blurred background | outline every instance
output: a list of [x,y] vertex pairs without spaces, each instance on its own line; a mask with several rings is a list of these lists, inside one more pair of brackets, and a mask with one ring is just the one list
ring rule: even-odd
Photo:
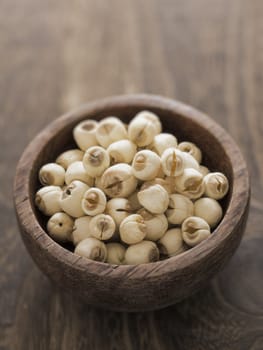
[[[263,117],[263,4],[262,0],[185,0],[44,0],[0,0],[0,219],[2,231],[0,235],[0,349],[175,349],[245,349],[263,350],[263,300],[262,296],[263,266],[262,254],[263,176]],[[140,92],[158,94],[181,100],[203,110],[229,131],[241,149],[247,161],[252,179],[252,194],[251,209],[245,241],[227,269],[200,295],[169,309],[146,314],[121,314],[84,308],[76,300],[57,291],[35,266],[27,254],[18,234],[12,203],[12,184],[16,164],[25,146],[47,123],[82,103],[106,96]],[[236,273],[238,266],[242,266],[242,274]]]

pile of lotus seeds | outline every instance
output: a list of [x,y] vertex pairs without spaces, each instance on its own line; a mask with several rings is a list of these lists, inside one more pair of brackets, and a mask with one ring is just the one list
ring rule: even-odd
[[218,201],[227,194],[229,186],[226,176],[219,172],[210,172],[208,168],[201,165],[202,155],[201,150],[193,143],[185,141],[178,144],[176,137],[169,133],[163,133],[159,116],[149,111],[140,111],[127,125],[115,117],[107,117],[98,122],[90,119],[82,121],[73,129],[73,137],[79,148],[68,150],[58,156],[54,163],[48,163],[40,168],[39,179],[43,187],[37,191],[35,198],[36,205],[43,214],[50,217],[47,223],[47,231],[54,240],[61,243],[72,242],[75,247],[74,253],[93,260],[115,264],[140,264],[152,262],[177,255],[207,239],[222,217],[222,208]]

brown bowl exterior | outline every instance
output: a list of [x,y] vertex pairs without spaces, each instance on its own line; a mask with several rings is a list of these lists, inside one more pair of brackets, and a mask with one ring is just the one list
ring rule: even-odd
[[[83,299],[87,304],[119,311],[144,311],[162,308],[178,302],[196,292],[203,286],[225,265],[239,245],[243,234],[247,218],[250,192],[249,187],[249,178],[245,162],[238,148],[226,131],[207,116],[191,107],[176,101],[158,96],[143,95],[128,95],[113,97],[87,104],[57,119],[38,134],[25,150],[18,164],[14,188],[14,197],[17,219],[23,240],[34,261],[47,276],[65,290]],[[73,146],[72,129],[80,120],[90,118],[98,120],[113,114],[127,123],[137,112],[145,109],[153,111],[159,115],[166,131],[173,132],[180,140],[188,140],[196,143],[203,151],[205,164],[212,170],[218,170],[224,172],[230,180],[230,190],[228,196],[222,203],[225,213],[221,222],[209,239],[180,255],[158,262],[135,266],[127,265],[119,266],[96,262],[78,256],[53,241],[44,230],[46,218],[37,211],[34,205],[34,195],[39,185],[37,177],[39,168],[46,162],[54,161],[55,157],[64,150]]]

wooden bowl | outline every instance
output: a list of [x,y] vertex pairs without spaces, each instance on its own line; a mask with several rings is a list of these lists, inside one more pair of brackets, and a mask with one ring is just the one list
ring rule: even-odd
[[[144,95],[126,95],[128,96],[113,97],[87,104],[57,119],[36,136],[23,153],[17,167],[14,189],[14,199],[17,218],[23,240],[34,261],[45,274],[62,288],[92,305],[120,311],[142,311],[162,308],[178,302],[196,292],[203,286],[225,265],[239,245],[246,223],[250,196],[248,172],[243,158],[238,148],[226,131],[207,116],[193,108],[179,102],[158,96]],[[227,196],[222,202],[224,217],[211,236],[200,244],[180,255],[158,262],[135,266],[129,265],[118,266],[93,261],[76,255],[51,239],[45,231],[46,218],[34,206],[35,191],[40,187],[38,180],[38,171],[42,165],[55,159],[57,155],[73,146],[72,129],[77,123],[86,118],[100,119],[113,114],[127,123],[138,112],[146,109],[150,110],[158,114],[162,121],[164,130],[175,134],[179,140],[188,140],[194,142],[202,149],[204,157],[203,163],[213,170],[222,171],[230,180],[230,190]]]

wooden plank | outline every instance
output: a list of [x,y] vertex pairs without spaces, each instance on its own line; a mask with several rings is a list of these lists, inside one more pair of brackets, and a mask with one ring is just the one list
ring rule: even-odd
[[[262,134],[263,130],[262,113],[263,61],[262,24],[263,4],[261,0],[248,1],[242,0],[198,0],[166,0],[158,1],[142,0],[82,1],[0,0],[0,128],[1,132],[0,163],[0,215],[2,231],[0,238],[1,249],[0,258],[0,349],[80,349],[86,347],[97,349],[145,349],[178,348],[187,349],[262,349],[262,300],[259,293],[262,287],[258,281],[262,280],[262,263],[260,259],[259,244],[253,237],[262,234],[263,156]],[[15,166],[23,148],[42,127],[62,113],[82,102],[108,95],[131,92],[153,92],[182,100],[205,111],[226,128],[238,143],[248,163],[252,179],[252,200],[247,232],[252,238],[251,243],[245,242],[230,265],[207,291],[177,306],[156,313],[128,315],[83,308],[72,298],[60,294],[35,267],[28,256],[18,235],[12,205],[11,187]],[[240,261],[243,261],[242,270],[253,288],[248,288],[238,273]],[[247,254],[250,260],[246,268]],[[233,282],[231,275],[237,276]]]

